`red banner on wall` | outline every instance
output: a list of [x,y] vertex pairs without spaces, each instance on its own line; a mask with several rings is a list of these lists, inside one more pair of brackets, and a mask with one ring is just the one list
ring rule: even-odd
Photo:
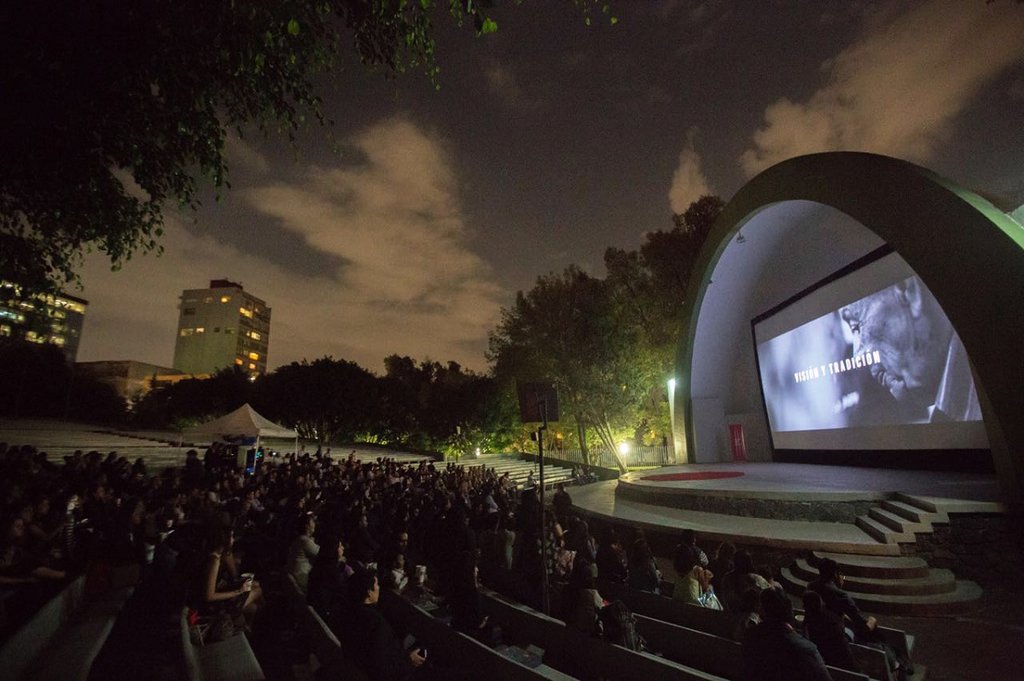
[[734,423],[729,425],[731,449],[733,460],[739,462],[747,462],[747,456],[743,428],[742,424]]

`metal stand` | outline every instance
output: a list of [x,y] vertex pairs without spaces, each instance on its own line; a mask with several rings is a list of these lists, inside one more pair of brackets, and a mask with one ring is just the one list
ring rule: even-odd
[[540,553],[541,567],[542,609],[545,614],[550,614],[550,607],[548,587],[547,558],[548,549],[546,538],[545,482],[544,465],[544,454],[543,437],[548,425],[547,416],[546,401],[540,399],[538,403],[542,418],[542,424],[537,432],[539,473],[540,530],[541,554]]

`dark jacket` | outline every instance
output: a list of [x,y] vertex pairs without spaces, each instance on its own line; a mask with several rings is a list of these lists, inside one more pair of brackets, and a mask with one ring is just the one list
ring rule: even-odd
[[748,630],[743,645],[744,679],[748,681],[832,681],[823,660],[814,644],[801,636],[789,626],[783,623],[768,620]]
[[816,613],[809,611],[805,612],[804,627],[807,637],[814,643],[826,664],[860,673],[861,669],[854,658],[845,633],[844,621],[840,615],[826,609]]
[[376,606],[362,604],[355,607],[343,632],[344,636],[341,641],[345,655],[373,681],[402,681],[412,675],[415,668],[390,626]]
[[848,619],[857,641],[871,641],[875,639],[873,632],[869,629],[865,618],[852,598],[832,581],[817,580],[809,584],[808,588],[820,595],[826,609]]

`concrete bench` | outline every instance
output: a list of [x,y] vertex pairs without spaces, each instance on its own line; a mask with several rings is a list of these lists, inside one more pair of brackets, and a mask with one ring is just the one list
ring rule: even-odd
[[565,626],[563,622],[520,604],[511,602],[493,593],[483,593],[482,600],[484,611],[515,639],[524,640],[546,647],[545,661],[555,668],[582,678],[649,679],[689,681],[720,681],[722,677],[653,654],[634,651],[583,634]]
[[[733,640],[639,615],[637,614],[638,628],[653,649],[663,654],[670,659],[710,672],[727,679],[741,681],[744,677],[742,650],[742,645]],[[869,676],[829,666],[828,670],[833,681],[869,681]]]
[[192,643],[188,621],[188,608],[183,608],[180,621],[180,633],[182,644],[186,678],[190,681],[265,681],[265,676],[245,635],[240,632],[224,640],[198,647]]
[[340,681],[367,681],[367,677],[364,672],[356,667],[350,659],[346,657],[337,638],[320,616],[312,607],[307,605],[304,608],[300,624],[318,664],[323,669],[316,674],[318,679],[336,679]]
[[390,593],[382,593],[381,606],[388,620],[400,628],[413,634],[418,642],[429,649],[431,659],[436,658],[441,665],[455,670],[472,671],[473,678],[501,681],[537,681],[542,678],[557,681],[570,681],[574,678],[546,665],[528,666],[483,644],[467,635],[452,629],[426,611],[401,597]]
[[71,582],[56,596],[48,602],[0,648],[0,666],[4,679],[24,681],[86,681],[93,663],[106,641],[121,611],[133,592],[132,587],[117,588],[94,598],[87,598],[84,591],[85,577],[81,576]]
[[[728,613],[679,602],[659,595],[629,588],[625,585],[599,581],[599,590],[606,599],[621,599],[634,613],[656,620],[731,640],[734,624]],[[884,652],[876,648],[853,644],[851,649],[858,663],[868,676],[882,681],[890,681],[891,675]],[[891,639],[907,651],[912,645],[912,639],[902,631],[878,627],[887,642]],[[901,648],[890,643],[899,652]]]
[[284,589],[289,608],[296,621],[301,621],[304,611],[307,606],[307,597],[305,593],[298,584],[293,575],[286,572],[284,582]]

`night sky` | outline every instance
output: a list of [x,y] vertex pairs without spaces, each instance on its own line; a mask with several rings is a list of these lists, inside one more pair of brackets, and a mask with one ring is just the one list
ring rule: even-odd
[[1024,203],[1024,5],[1010,1],[956,0],[870,2],[802,0],[753,3],[617,0],[617,23],[586,26],[568,2],[526,0],[521,7],[495,10],[499,33],[482,38],[438,20],[439,91],[419,72],[388,79],[349,60],[342,71],[324,79],[325,112],[336,122],[330,133],[313,125],[301,133],[295,149],[282,140],[253,133],[229,143],[232,188],[218,203],[210,193],[196,217],[169,210],[163,256],[137,257],[116,273],[98,255],[87,256],[80,295],[90,301],[78,360],[132,359],[171,366],[181,289],[205,287],[214,277],[236,280],[273,308],[269,367],[331,354],[380,372],[385,355],[397,353],[485,370],[487,337],[518,289],[529,289],[537,276],[574,264],[603,277],[602,252],[609,246],[636,249],[647,231],[672,228],[671,215],[709,191],[728,199],[755,173],[794,155],[827,150],[864,150],[905,158],[997,199],[1004,209]]

